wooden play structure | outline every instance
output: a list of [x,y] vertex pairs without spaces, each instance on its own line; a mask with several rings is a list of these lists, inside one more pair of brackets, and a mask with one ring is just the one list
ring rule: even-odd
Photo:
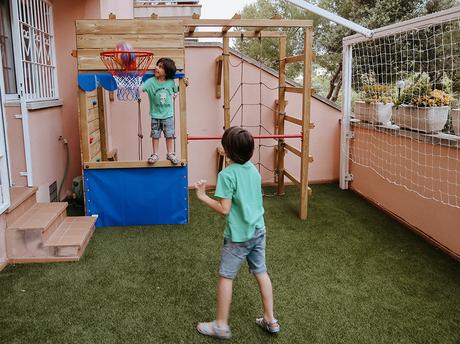
[[[78,20],[76,24],[77,58],[80,88],[79,95],[81,154],[85,187],[86,211],[88,215],[98,215],[98,226],[173,223],[188,223],[187,141],[200,138],[187,136],[185,82],[179,77],[180,155],[181,164],[174,166],[168,161],[159,161],[153,166],[144,161],[116,161],[114,152],[107,152],[105,128],[104,89],[96,86],[106,83],[107,70],[100,59],[100,52],[113,49],[118,42],[127,41],[137,50],[154,52],[154,65],[159,57],[170,57],[175,61],[179,71],[186,72],[184,53],[184,39],[191,38],[221,37],[223,41],[223,52],[216,64],[216,79],[223,81],[224,128],[230,127],[230,38],[258,38],[273,37],[279,39],[279,77],[275,132],[272,138],[277,140],[276,159],[277,194],[284,194],[284,175],[301,189],[299,217],[306,220],[308,205],[308,167],[312,159],[309,153],[309,131],[314,127],[310,122],[312,41],[312,22],[304,20],[258,19],[241,19],[237,16],[228,20],[210,20],[194,18],[185,20],[162,20],[155,18],[144,20],[118,20],[113,17],[106,20]],[[286,34],[281,31],[269,31],[268,28],[302,28],[304,30],[304,53],[296,56],[286,56]],[[286,64],[300,62],[304,64],[303,87],[291,87],[286,84]],[[165,198],[148,190],[136,188],[136,184],[148,183],[153,178],[161,178],[170,188],[168,193],[177,193],[177,197]],[[298,149],[285,142],[285,121],[298,125],[302,146]],[[284,155],[287,150],[300,157],[300,180],[284,169]],[[297,115],[286,113],[286,92],[302,94],[302,113]],[[148,212],[145,201],[162,204],[162,215],[140,218],[137,213]],[[112,193],[117,180],[129,184],[122,192]],[[94,89],[82,88],[82,79],[95,79]],[[110,207],[121,207],[126,210],[123,220],[116,217],[116,210],[109,210]],[[195,31],[199,27],[222,27],[219,31],[208,32]],[[125,214],[131,211],[136,212],[134,217]],[[216,97],[221,87],[217,82]],[[140,178],[129,185],[131,178]],[[138,202],[135,198],[142,198],[144,202]]]

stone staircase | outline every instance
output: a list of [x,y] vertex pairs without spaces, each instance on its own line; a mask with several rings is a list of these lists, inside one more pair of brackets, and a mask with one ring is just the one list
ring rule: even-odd
[[94,231],[96,219],[95,217],[66,217],[67,202],[41,203],[36,203],[36,194],[37,188],[19,187],[10,188],[11,205],[6,212],[6,242],[8,263],[56,262],[65,261],[76,261],[80,259]]

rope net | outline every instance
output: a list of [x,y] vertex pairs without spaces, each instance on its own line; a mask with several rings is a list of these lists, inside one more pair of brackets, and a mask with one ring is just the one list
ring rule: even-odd
[[460,111],[459,107],[460,83],[459,77],[460,69],[460,20],[458,19],[433,23],[427,26],[360,42],[352,45],[352,107],[351,129],[353,133],[349,152],[344,152],[354,164],[368,167],[389,182],[402,187],[421,196],[460,209]]

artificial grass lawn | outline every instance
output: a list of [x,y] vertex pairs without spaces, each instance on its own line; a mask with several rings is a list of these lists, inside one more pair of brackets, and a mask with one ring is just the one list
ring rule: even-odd
[[[267,261],[274,287],[276,315],[282,326],[282,332],[275,338],[256,327],[253,320],[262,313],[255,279],[243,267],[235,282],[231,318],[233,343],[460,343],[460,264],[449,257],[350,191],[342,191],[335,185],[314,185],[307,222],[297,219],[298,193],[295,188],[287,188],[285,197],[266,197],[264,201],[268,231]],[[214,319],[215,289],[224,220],[198,202],[191,192],[190,225],[112,228],[97,229],[81,261],[76,263],[40,264],[8,266],[0,275],[0,343],[209,343],[217,340],[201,336],[195,330],[196,322]]]

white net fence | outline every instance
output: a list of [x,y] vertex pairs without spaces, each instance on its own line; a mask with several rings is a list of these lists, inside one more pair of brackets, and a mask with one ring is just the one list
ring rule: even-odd
[[425,198],[434,200],[450,206],[460,208],[460,42],[460,14],[458,18],[435,22],[420,28],[415,28],[352,44],[352,65],[351,92],[352,98],[351,129],[353,134],[347,154],[352,163],[370,168],[387,181],[405,188]]

